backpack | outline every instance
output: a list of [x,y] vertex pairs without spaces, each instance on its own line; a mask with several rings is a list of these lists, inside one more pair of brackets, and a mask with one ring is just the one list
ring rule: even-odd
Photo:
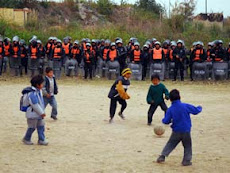
[[22,95],[20,101],[20,111],[25,112],[27,111],[28,107],[30,107],[29,100],[29,93],[33,92],[34,91],[32,87],[26,87],[28,88],[24,88],[22,91]]

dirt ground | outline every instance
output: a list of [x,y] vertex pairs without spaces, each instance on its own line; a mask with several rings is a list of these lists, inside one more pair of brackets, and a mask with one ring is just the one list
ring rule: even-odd
[[[32,146],[23,145],[21,141],[27,127],[25,116],[19,109],[20,92],[25,86],[29,85],[29,79],[20,79],[12,78],[7,80],[4,78],[0,78],[0,96],[1,102],[0,106],[1,114],[0,119],[1,123],[0,130],[0,172],[5,173],[25,173],[29,172],[58,173],[151,173],[183,173],[230,173],[230,137],[229,133],[230,129],[230,89],[229,82],[221,83],[203,82],[164,82],[169,89],[177,88],[181,91],[182,101],[203,106],[203,112],[196,116],[192,116],[193,126],[192,130],[193,148],[193,166],[189,167],[182,167],[181,162],[183,155],[183,148],[181,144],[173,151],[164,164],[157,164],[155,161],[168,139],[171,133],[171,128],[165,125],[166,131],[162,137],[157,137],[153,132],[154,125],[160,124],[164,113],[158,108],[153,121],[153,127],[146,126],[148,106],[145,99],[150,82],[133,82],[128,91],[132,98],[128,101],[128,106],[125,112],[126,120],[123,121],[116,115],[114,124],[108,124],[108,119],[109,100],[107,97],[108,92],[113,81],[104,81],[100,80],[94,81],[76,81],[74,78],[58,80],[59,88],[59,93],[57,97],[59,115],[58,116],[58,121],[54,121],[49,118],[50,110],[50,106],[46,111],[47,115],[46,120],[46,135],[49,142],[49,146],[39,146],[36,144]],[[33,134],[33,142],[37,142],[37,133]],[[168,100],[167,104],[169,107],[170,103]]]

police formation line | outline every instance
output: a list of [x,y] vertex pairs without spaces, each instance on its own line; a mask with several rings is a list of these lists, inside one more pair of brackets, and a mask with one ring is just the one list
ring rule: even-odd
[[12,42],[10,38],[0,38],[0,75],[7,72],[8,66],[12,75],[18,76],[27,75],[43,74],[44,70],[46,66],[52,67],[57,78],[60,78],[63,71],[66,76],[81,76],[85,78],[101,77],[105,77],[109,79],[119,76],[122,70],[127,67],[131,68],[133,75],[133,79],[138,80],[144,80],[152,75],[156,73],[160,76],[161,80],[168,79],[176,80],[179,79],[183,80],[190,73],[190,80],[221,79],[228,79],[230,70],[230,65],[229,61],[230,53],[230,48],[224,48],[222,40],[216,40],[207,44],[207,50],[201,41],[194,42],[191,49],[187,51],[183,40],[174,41],[166,40],[162,44],[155,38],[147,40],[142,48],[136,38],[130,38],[128,44],[124,45],[121,38],[116,38],[113,43],[109,40],[84,39],[72,41],[71,37],[67,36],[62,41],[55,37],[50,37],[45,45],[34,35],[27,46],[25,41],[17,36],[13,36]]

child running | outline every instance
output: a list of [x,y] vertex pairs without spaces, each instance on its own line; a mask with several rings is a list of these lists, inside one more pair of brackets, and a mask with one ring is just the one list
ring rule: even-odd
[[167,110],[167,106],[164,101],[163,94],[165,94],[165,99],[169,100],[169,94],[167,89],[164,84],[160,83],[160,80],[159,75],[155,74],[154,73],[151,77],[152,84],[149,89],[147,96],[147,103],[151,105],[150,106],[148,112],[148,120],[147,125],[149,125],[150,126],[152,122],[152,118],[154,113],[156,110],[159,105],[163,111],[166,112]]
[[165,157],[169,156],[169,155],[175,148],[180,142],[182,142],[184,149],[184,155],[182,163],[183,166],[187,166],[192,165],[192,144],[190,130],[191,132],[191,125],[192,127],[191,121],[190,114],[194,114],[195,115],[199,114],[202,110],[201,106],[196,107],[192,105],[180,102],[180,94],[178,90],[175,89],[171,91],[169,96],[172,103],[171,107],[168,109],[163,120],[161,121],[165,124],[170,124],[171,122],[172,133],[170,138],[163,150],[161,154],[157,160],[158,163],[161,163],[165,161]]
[[110,118],[109,123],[113,123],[113,119],[116,111],[117,103],[118,101],[121,106],[121,109],[119,113],[117,114],[123,119],[125,119],[125,117],[123,114],[123,113],[127,106],[126,99],[130,99],[130,97],[126,92],[129,86],[130,86],[130,82],[129,80],[131,76],[132,73],[130,68],[126,68],[121,72],[122,76],[119,77],[114,83],[111,88],[108,96],[111,100],[110,105]]
[[47,143],[44,133],[45,129],[44,117],[46,116],[44,110],[44,104],[42,94],[43,83],[44,81],[43,77],[39,75],[36,76],[35,76],[31,79],[31,83],[32,87],[28,87],[23,90],[22,93],[23,95],[26,94],[28,95],[27,99],[28,105],[25,111],[26,113],[28,128],[26,133],[23,139],[23,143],[27,145],[33,145],[33,143],[31,140],[32,135],[35,130],[36,129],[37,129],[38,135],[38,144],[41,145],[48,145],[48,141]]
[[51,114],[51,118],[55,120],[57,120],[57,113],[58,115],[57,108],[57,103],[55,97],[55,96],[58,92],[58,89],[55,77],[54,78],[53,69],[51,67],[47,67],[46,69],[45,84],[43,88],[43,95],[45,107],[45,109],[47,105],[50,104],[52,108]]

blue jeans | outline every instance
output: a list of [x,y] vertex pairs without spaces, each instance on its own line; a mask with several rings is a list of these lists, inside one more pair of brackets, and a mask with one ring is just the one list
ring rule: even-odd
[[45,124],[43,119],[27,119],[28,128],[24,138],[27,141],[31,141],[31,139],[32,135],[35,130],[36,129],[37,129],[38,135],[38,140],[40,141],[44,141],[45,139],[44,130],[45,132]]
[[56,100],[54,96],[49,97],[51,98],[43,97],[44,101],[45,109],[46,107],[49,103],[52,108],[51,115],[51,117],[57,117],[58,112],[57,111],[57,104]]

